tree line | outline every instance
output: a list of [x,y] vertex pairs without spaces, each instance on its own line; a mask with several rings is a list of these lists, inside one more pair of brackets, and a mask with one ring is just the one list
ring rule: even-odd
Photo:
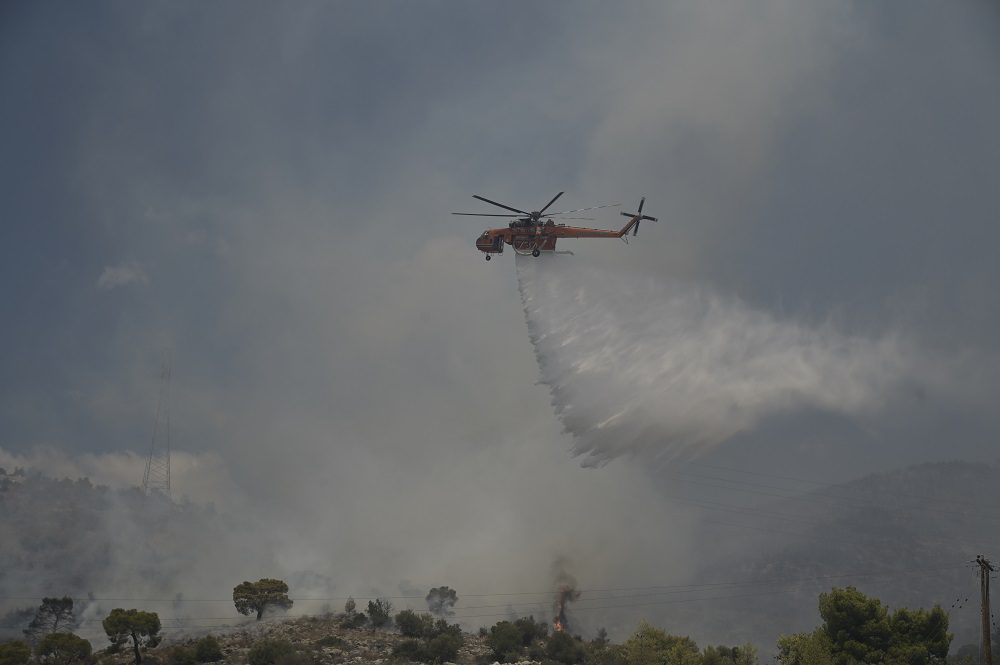
[[[813,631],[783,636],[778,640],[776,662],[781,665],[851,665],[874,662],[889,665],[927,665],[938,663],[977,664],[979,652],[967,645],[949,659],[952,636],[948,631],[948,616],[938,605],[929,610],[901,608],[891,612],[876,598],[870,597],[850,586],[819,595],[820,625]],[[513,663],[530,659],[548,665],[760,665],[755,645],[699,647],[690,637],[673,635],[644,621],[622,644],[611,644],[603,628],[591,641],[558,630],[550,633],[548,624],[530,617],[502,621],[478,631],[489,651],[483,662]],[[403,662],[437,663],[454,662],[465,638],[459,625],[448,623],[458,599],[456,590],[443,586],[430,589],[426,597],[427,613],[405,609],[395,613],[388,598],[375,598],[361,611],[352,597],[334,618],[342,629],[395,630],[404,638],[393,647],[393,659]],[[71,632],[77,627],[71,597],[44,598],[20,639],[0,643],[0,665],[92,665],[98,660],[89,641]],[[157,612],[115,607],[101,622],[110,645],[103,653],[130,652],[133,663],[141,665],[145,651],[156,647],[162,639],[162,626]],[[264,577],[256,582],[245,581],[233,589],[233,602],[238,613],[260,619],[289,610],[293,605],[285,581]],[[261,640],[250,649],[248,665],[310,665],[313,661],[297,651],[295,646],[281,640]],[[171,651],[171,665],[195,665],[224,659],[217,639],[207,635],[191,648]],[[330,636],[328,646],[343,643],[339,637]]]

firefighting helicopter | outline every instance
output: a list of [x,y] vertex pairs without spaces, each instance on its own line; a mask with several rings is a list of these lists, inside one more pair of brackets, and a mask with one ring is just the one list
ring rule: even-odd
[[630,230],[637,235],[640,222],[644,220],[656,222],[657,218],[642,214],[645,196],[641,200],[636,213],[620,212],[631,220],[620,230],[590,228],[570,226],[556,220],[570,219],[574,220],[593,219],[585,217],[556,217],[556,216],[621,205],[616,203],[550,213],[544,212],[565,192],[560,192],[538,211],[527,212],[477,195],[472,197],[516,214],[480,213],[451,213],[455,215],[516,218],[507,227],[488,228],[476,239],[476,247],[484,253],[487,261],[491,260],[493,254],[503,253],[503,244],[509,244],[517,255],[539,257],[542,252],[563,253],[571,254],[571,252],[556,252],[556,243],[559,238],[620,238],[627,241],[627,235]]

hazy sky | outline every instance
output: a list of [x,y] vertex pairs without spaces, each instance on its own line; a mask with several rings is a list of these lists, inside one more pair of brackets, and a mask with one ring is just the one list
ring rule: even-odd
[[[364,565],[393,569],[370,579],[475,580],[477,565],[506,566],[497,579],[518,580],[524,557],[541,567],[562,551],[577,551],[592,579],[650,575],[663,557],[686,557],[685,543],[648,529],[649,521],[684,520],[680,510],[657,499],[658,476],[628,458],[597,469],[581,469],[540,380],[509,253],[487,265],[472,244],[484,221],[447,213],[489,211],[471,193],[533,209],[562,189],[567,208],[618,201],[632,208],[642,194],[660,224],[645,224],[636,243],[574,241],[575,261],[617,272],[708,289],[776,321],[827,326],[868,339],[904,336],[937,378],[862,424],[807,408],[740,434],[715,449],[715,459],[766,470],[776,464],[813,478],[841,478],[921,460],[996,458],[999,325],[1000,13],[991,2],[806,3],[765,0],[752,3],[390,3],[6,3],[0,13],[0,289],[5,313],[0,331],[0,447],[10,456],[144,453],[149,443],[160,348],[173,349],[173,445],[214,471],[176,479],[195,498],[234,496],[269,515],[326,547],[289,554],[290,566],[317,566],[323,556],[350,562],[344,579],[365,579]],[[489,554],[532,539],[542,544],[516,562]],[[608,543],[644,552],[624,574]],[[601,215],[597,225],[619,225],[614,212]]]

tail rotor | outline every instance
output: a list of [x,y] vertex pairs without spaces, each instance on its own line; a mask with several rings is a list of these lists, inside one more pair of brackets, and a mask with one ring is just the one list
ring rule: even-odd
[[633,228],[633,236],[637,236],[639,226],[642,220],[646,220],[656,222],[659,220],[654,217],[642,214],[643,207],[645,201],[645,197],[642,197],[636,213],[621,212],[620,214],[624,216],[629,217],[635,220],[635,224]]

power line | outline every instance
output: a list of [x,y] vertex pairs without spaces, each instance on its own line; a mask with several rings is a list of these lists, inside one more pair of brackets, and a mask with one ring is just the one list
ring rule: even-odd
[[[966,567],[950,564],[900,572],[896,570],[853,572],[794,578],[782,580],[734,580],[715,582],[680,584],[648,585],[627,587],[577,588],[583,594],[629,592],[652,592],[644,595],[655,595],[690,592],[728,587],[782,585],[847,578],[889,577],[946,571]],[[169,598],[105,597],[75,597],[76,601],[185,603],[190,602],[232,602],[232,598],[195,598],[173,597]],[[424,600],[426,595],[378,595],[372,596],[355,594],[340,596],[313,596],[291,597],[292,601],[307,602],[346,600],[350,598],[363,601],[381,598],[391,600]],[[461,598],[479,598],[539,595],[550,596],[555,592],[551,588],[541,591],[499,592],[462,594]],[[43,596],[0,596],[0,600],[37,600]],[[597,597],[601,599],[630,598],[641,594],[626,594],[621,596]]]
[[[572,607],[573,613],[613,609],[623,609],[739,599],[799,592],[798,588],[780,588],[746,593],[681,598],[590,606],[583,605],[584,599],[575,602]],[[532,603],[506,604],[461,608],[451,618],[460,620],[482,618],[503,617],[550,609],[552,604],[546,600]],[[239,617],[188,617],[178,616],[176,617],[161,617],[161,621],[167,621],[181,624],[194,622],[239,620]],[[493,609],[504,608],[503,612],[469,614],[461,613],[461,609]],[[282,618],[296,619],[327,616],[323,614],[298,614],[288,615]],[[237,627],[230,623],[225,624],[199,625],[198,628],[227,627]],[[913,577],[928,577],[918,571],[911,571],[903,575]],[[85,624],[100,623],[101,619],[91,619],[77,622],[81,625]],[[839,576],[824,576],[815,578],[805,578],[816,580]],[[885,577],[891,578],[895,576],[886,572]],[[606,598],[591,599],[592,600],[615,600]],[[885,583],[894,580],[886,578]],[[254,623],[245,625],[258,625]]]

